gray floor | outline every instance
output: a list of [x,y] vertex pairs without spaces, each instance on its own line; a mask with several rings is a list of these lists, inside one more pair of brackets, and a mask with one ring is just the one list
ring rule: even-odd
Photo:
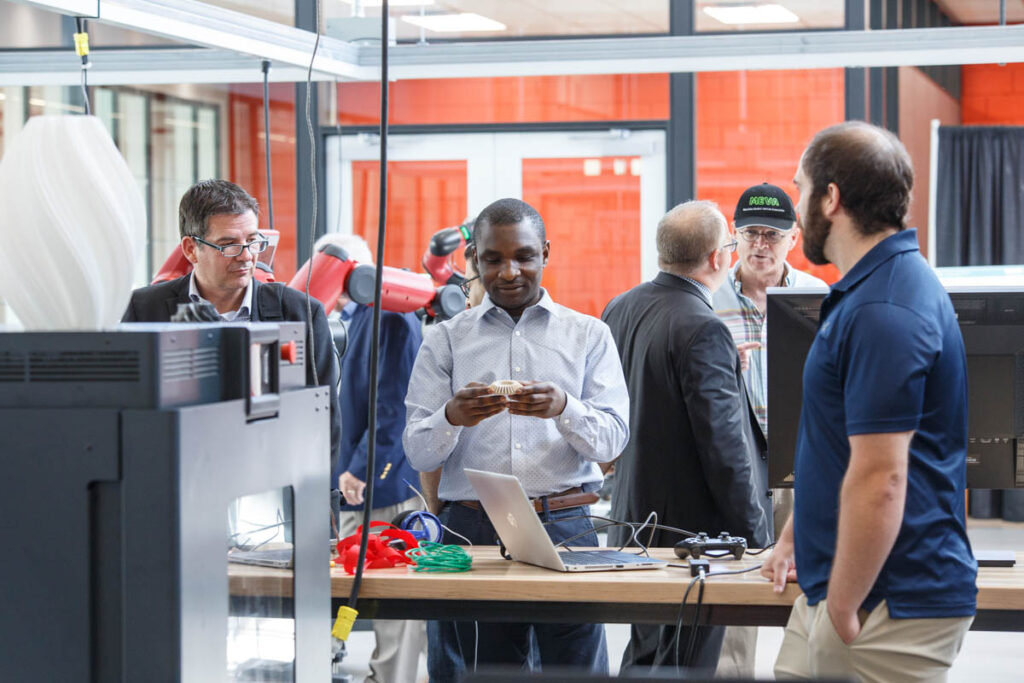
[[[1024,679],[1024,633],[975,632],[968,633],[962,652],[950,672],[949,683],[1007,683]],[[986,520],[970,520],[968,532],[975,549],[1024,549],[1024,523],[1011,523]],[[368,673],[368,661],[374,646],[373,631],[356,631],[349,638],[349,655],[345,663],[345,669],[352,674],[354,683],[359,683]],[[772,666],[782,638],[782,628],[760,628],[759,632],[756,665],[757,678],[772,679]],[[606,627],[613,672],[617,672],[619,659],[628,639],[629,625],[611,624]],[[421,656],[420,681],[426,681],[425,660]]]

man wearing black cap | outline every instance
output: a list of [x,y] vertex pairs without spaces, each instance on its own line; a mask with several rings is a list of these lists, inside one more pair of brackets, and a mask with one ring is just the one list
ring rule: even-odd
[[[767,444],[767,357],[765,315],[767,287],[827,287],[822,280],[792,267],[786,262],[787,255],[796,246],[800,230],[795,224],[796,216],[791,200],[781,188],[767,183],[748,188],[741,196],[734,214],[734,226],[738,239],[738,261],[730,270],[727,282],[714,294],[713,301],[715,310],[731,332],[743,361],[744,380],[749,401]],[[753,677],[757,630],[753,627],[729,627],[726,632],[718,668],[718,676]],[[772,505],[776,537],[792,510],[793,498],[791,488],[773,491]],[[759,490],[768,494],[766,453],[761,453],[760,467],[754,469],[760,475]]]
[[[791,200],[780,187],[764,183],[747,189],[741,196],[734,214],[734,226],[738,241],[738,260],[730,270],[727,281],[713,296],[714,309],[728,327],[744,360],[744,378],[749,399],[763,434],[767,439],[766,339],[765,312],[767,287],[827,287],[825,282],[807,273],[795,269],[786,262],[786,257],[796,246],[800,231],[796,224],[796,216]],[[788,509],[780,517],[779,524],[783,523],[788,515]]]

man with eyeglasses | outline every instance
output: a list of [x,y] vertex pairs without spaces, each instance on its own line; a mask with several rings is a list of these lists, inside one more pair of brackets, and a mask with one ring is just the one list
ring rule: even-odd
[[[765,547],[771,534],[766,508],[768,498],[757,488],[754,470],[759,448],[756,421],[743,388],[740,361],[731,334],[712,309],[712,295],[727,279],[731,254],[738,244],[730,235],[725,218],[712,201],[689,201],[670,210],[658,224],[656,239],[660,271],[654,279],[612,299],[602,315],[616,342],[630,394],[630,438],[617,463],[612,499],[612,518],[641,523],[654,510],[660,524],[715,535],[723,531],[746,538],[749,547]],[[716,667],[723,636],[723,626],[701,626],[696,629],[634,624],[621,668],[667,666],[684,665],[710,672]],[[684,536],[657,529],[650,545],[670,548]],[[630,534],[618,528],[609,531],[609,546],[628,543]],[[688,660],[684,655],[692,635],[694,654]]]
[[796,247],[800,232],[791,200],[781,188],[767,183],[748,188],[741,196],[734,214],[734,225],[738,242],[738,260],[729,272],[727,283],[714,294],[713,301],[715,310],[730,329],[744,362],[744,374],[748,396],[757,416],[760,429],[767,436],[765,311],[768,287],[827,287],[826,283],[814,276],[794,268],[786,262],[787,255]]
[[[266,249],[267,241],[258,231],[259,203],[242,188],[231,182],[216,179],[199,182],[186,191],[179,204],[179,229],[182,251],[194,268],[191,273],[178,279],[134,290],[121,322],[169,322],[180,304],[207,303],[213,306],[225,322],[257,321],[261,322],[290,321],[304,322],[308,319],[306,296],[279,283],[259,283],[252,277],[257,255]],[[332,337],[322,305],[314,299],[310,301],[316,378],[320,385],[333,385],[336,374]],[[331,463],[336,464],[340,435],[340,420],[336,395],[331,394]],[[307,353],[307,382],[314,385],[313,356]]]
[[[748,399],[757,417],[757,426],[763,438],[762,443],[767,443],[767,356],[765,314],[767,287],[828,287],[822,280],[792,267],[786,261],[787,255],[796,247],[800,232],[792,202],[783,189],[763,182],[745,190],[738,201],[734,214],[735,233],[738,239],[738,260],[729,272],[727,281],[713,296],[715,310],[731,332],[743,362],[743,378]],[[753,627],[729,627],[727,631],[718,670],[719,676],[754,677],[757,629]],[[792,489],[779,489],[772,492],[773,540],[792,511],[793,500]],[[766,495],[768,490],[766,450],[760,450],[757,469],[759,489]]]

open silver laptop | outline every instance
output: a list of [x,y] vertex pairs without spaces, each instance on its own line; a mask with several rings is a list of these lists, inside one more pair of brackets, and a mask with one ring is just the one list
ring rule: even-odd
[[631,553],[605,549],[590,551],[556,550],[527,495],[515,476],[475,470],[466,468],[465,472],[492,524],[514,560],[564,572],[652,569],[667,566],[666,561],[636,555]]

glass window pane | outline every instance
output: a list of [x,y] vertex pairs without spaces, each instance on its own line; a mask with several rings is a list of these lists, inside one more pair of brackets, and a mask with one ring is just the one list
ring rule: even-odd
[[522,199],[536,209],[544,219],[548,238],[552,245],[550,260],[544,272],[543,284],[557,303],[590,315],[598,316],[613,297],[637,284],[641,272],[640,199],[640,157],[597,157],[593,158],[522,159]]
[[23,127],[26,117],[25,107],[26,101],[26,89],[22,87],[0,87],[0,156],[6,145]]
[[218,146],[217,113],[215,109],[207,107],[200,107],[197,111],[197,155],[198,179],[209,179],[219,177],[218,162],[219,157]]
[[[990,119],[972,119],[977,113],[975,106],[988,100],[988,96],[1003,92],[1013,93],[1013,68],[1021,65],[1007,65],[1011,70],[1005,71],[996,65],[954,67],[961,76],[962,87],[960,101],[944,89],[923,70],[917,67],[898,67],[899,136],[912,159],[914,171],[914,185],[907,218],[907,225],[918,228],[918,239],[923,253],[928,254],[929,199],[932,191],[930,174],[931,156],[931,120],[939,120],[943,126],[977,123],[992,125],[1019,125],[1024,122],[1024,117],[1014,110],[1007,111]],[[986,75],[980,91],[974,89],[979,85],[974,79],[979,70]],[[1019,97],[1024,102],[1024,87],[1018,87]],[[897,69],[887,70],[886,78]],[[1016,70],[1024,76],[1024,69]]]
[[[696,153],[698,198],[715,200],[730,222],[739,197],[747,187],[764,182],[775,184],[787,191],[796,205],[798,194],[792,182],[802,152],[814,134],[822,128],[844,120],[844,73],[842,69],[806,70],[731,72],[708,72],[696,74]],[[833,266],[814,266],[808,263],[799,247],[790,252],[788,261],[796,267],[811,272],[829,282],[837,281],[838,273]]]
[[845,0],[774,0],[770,2],[746,2],[738,3],[732,0],[699,0],[695,4],[695,28],[697,32],[778,31],[790,31],[806,29],[843,28],[845,24]]
[[[631,0],[626,9],[621,2],[565,2],[529,3],[498,0],[391,0],[390,5],[395,35],[398,41],[426,41],[491,38],[502,39],[531,36],[600,36],[641,34],[666,34],[669,30],[669,0]],[[326,34],[349,40],[354,35],[365,35],[363,27],[352,29],[352,17],[380,17],[380,0],[341,0],[323,4],[323,21]],[[469,18],[456,15],[471,14]]]
[[[296,201],[296,185],[297,181],[295,87],[289,83],[271,83],[270,88],[270,139],[274,212],[274,227],[282,235],[273,257],[273,267],[276,280],[287,282],[297,270],[296,233],[297,210]],[[230,86],[228,97],[228,120],[226,127],[229,137],[227,178],[245,189],[258,200],[260,207],[260,227],[270,228],[266,175],[265,144],[262,86],[255,84],[237,84]],[[300,134],[306,136],[306,131],[303,125]]]
[[[389,162],[388,167],[389,184],[385,265],[422,272],[421,262],[431,236],[440,229],[461,224],[466,219],[467,205],[467,163],[463,160],[447,161],[411,161]],[[379,162],[359,161],[352,163],[353,189],[353,232],[365,238],[375,259],[378,228],[378,206]]]
[[[295,0],[202,0],[203,4],[210,5],[290,26],[294,26]],[[327,2],[320,0],[325,10],[328,5],[337,4],[337,0]]]
[[114,117],[115,101],[116,95],[110,88],[93,88],[91,93],[92,107],[92,113],[103,123],[113,140],[117,143],[118,132]]
[[184,46],[189,44],[155,35],[104,23],[100,21],[88,21],[86,25],[91,49],[114,47]]
[[291,487],[240,497],[232,501],[227,510],[227,550],[230,605],[227,632],[227,681],[294,681],[295,643],[294,607],[290,598],[294,595],[293,496]]
[[62,18],[59,14],[24,5],[7,2],[0,2],[0,44],[6,49],[29,48],[54,48],[62,46]]
[[182,103],[162,97],[151,99],[151,127],[150,148],[152,152],[152,209],[150,253],[155,268],[162,264],[178,242],[177,209],[180,197],[196,180],[195,156],[194,152],[195,130],[192,105]]
[[[56,115],[73,113],[78,114],[84,113],[84,107],[80,104],[74,104],[70,103],[72,96],[72,88],[55,85],[29,87],[29,116],[42,115]],[[77,102],[81,102],[79,88],[74,88],[77,92],[75,96]]]
[[[128,92],[117,92],[117,110],[112,115],[116,124],[118,145],[127,163],[143,197],[147,202],[147,212],[150,226],[153,226],[154,217],[148,200],[150,179],[149,134],[146,96]],[[147,283],[150,279],[153,263],[160,264],[166,256],[167,251],[166,242],[161,242],[160,247],[164,251],[162,256],[159,250],[152,264],[144,258],[139,260],[136,269],[135,283]],[[151,227],[150,234],[155,234]]]
[[[391,125],[414,124],[502,123],[626,120],[666,120],[669,115],[669,80],[667,74],[639,74],[447,79],[425,80],[401,80],[392,84],[389,93],[389,117]],[[338,87],[339,125],[377,125],[379,118],[379,85],[375,83],[345,83]]]

